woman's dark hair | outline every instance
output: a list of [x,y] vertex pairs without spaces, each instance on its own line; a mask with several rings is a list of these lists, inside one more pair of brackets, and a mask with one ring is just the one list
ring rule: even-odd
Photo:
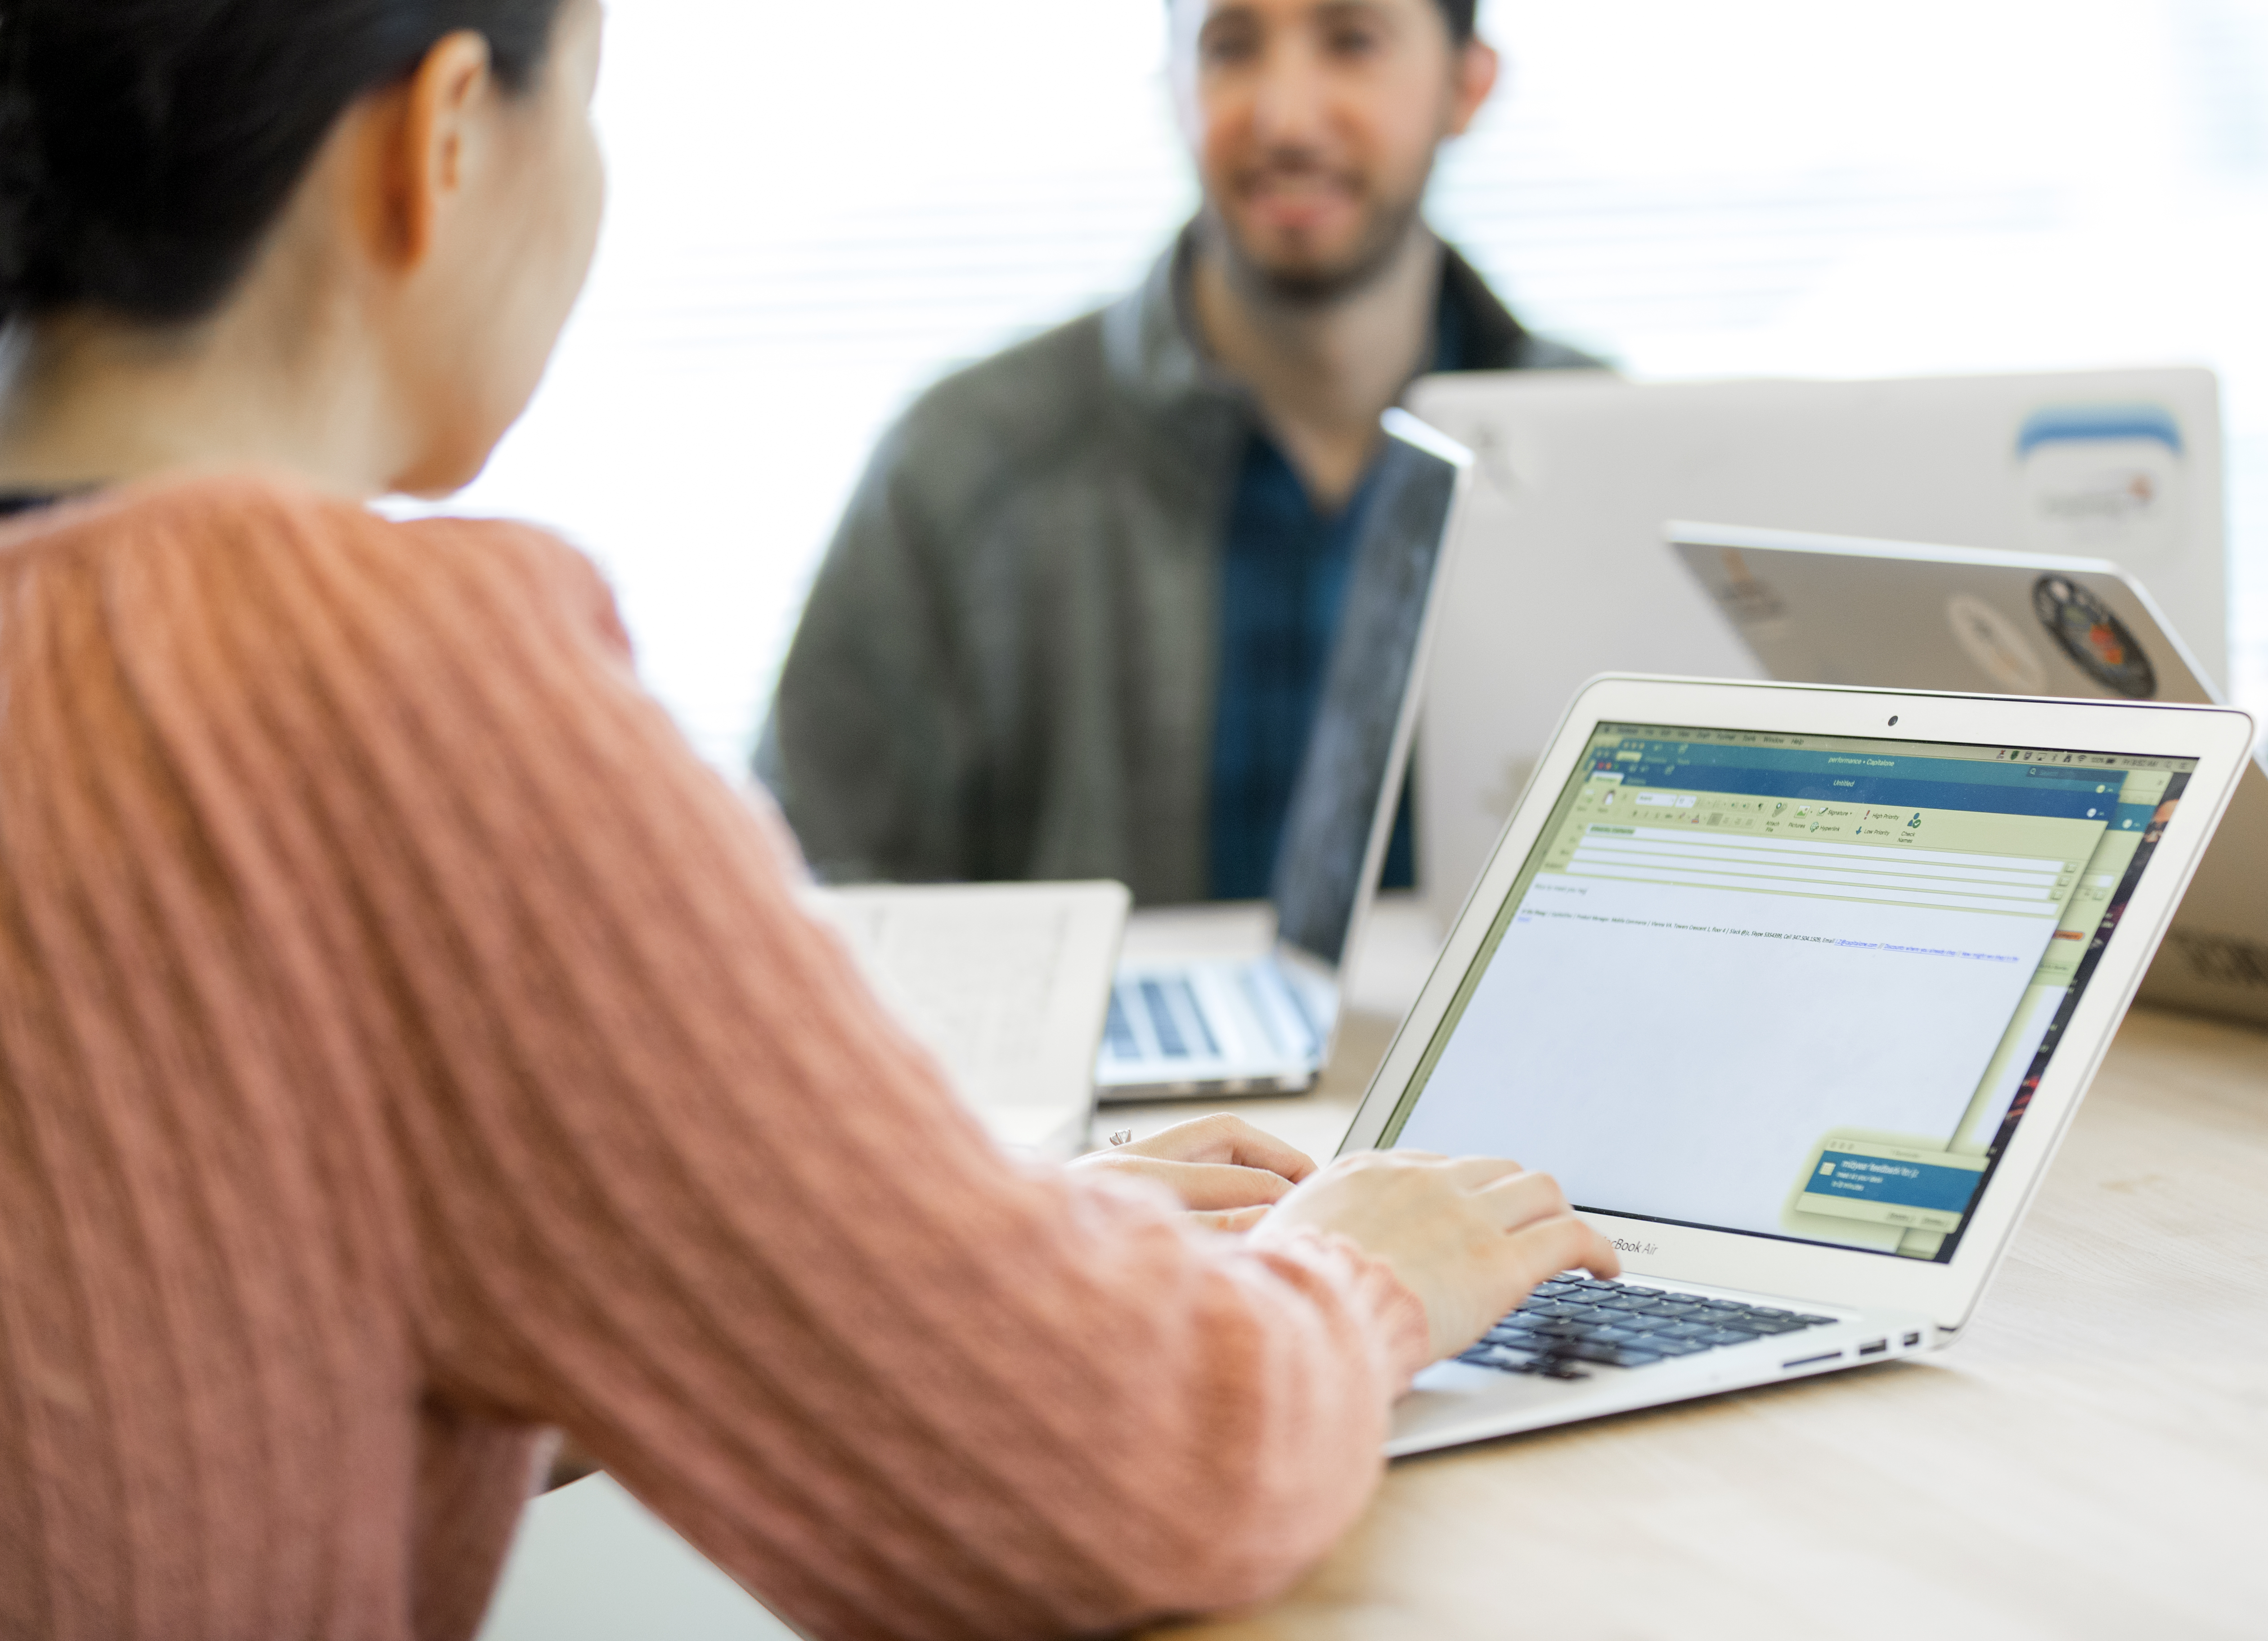
[[487,37],[497,77],[508,92],[526,89],[541,71],[561,0],[0,0],[0,317],[85,306],[158,326],[197,319],[218,305],[240,277],[339,116],[358,98],[407,76],[446,34],[469,29]]

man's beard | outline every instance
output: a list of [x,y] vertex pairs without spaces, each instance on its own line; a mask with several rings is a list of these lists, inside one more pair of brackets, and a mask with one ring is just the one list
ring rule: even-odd
[[1383,209],[1351,254],[1337,264],[1286,269],[1268,264],[1251,255],[1224,214],[1209,200],[1204,208],[1204,225],[1211,244],[1221,254],[1235,283],[1272,302],[1293,307],[1327,307],[1366,289],[1382,276],[1403,249],[1419,218],[1424,197],[1422,188],[1416,196]]

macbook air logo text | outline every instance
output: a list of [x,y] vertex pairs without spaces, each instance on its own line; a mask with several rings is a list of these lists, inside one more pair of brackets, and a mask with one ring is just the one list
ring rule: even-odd
[[1616,1238],[1612,1244],[1619,1253],[1652,1256],[1659,1252],[1658,1245],[1651,1243],[1640,1243]]

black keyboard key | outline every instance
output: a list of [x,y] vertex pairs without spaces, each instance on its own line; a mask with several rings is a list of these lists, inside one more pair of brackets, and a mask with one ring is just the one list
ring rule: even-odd
[[1585,1343],[1573,1347],[1567,1354],[1578,1360],[1604,1365],[1631,1367],[1646,1365],[1662,1359],[1660,1355],[1634,1345]]
[[1534,1358],[1534,1352],[1510,1350],[1498,1346],[1481,1345],[1462,1354],[1460,1359],[1474,1365],[1491,1367],[1508,1367],[1528,1362]]
[[1545,1352],[1485,1346],[1479,1346],[1462,1354],[1458,1359],[1467,1364],[1511,1374],[1538,1375],[1561,1379],[1583,1376],[1580,1372],[1572,1373],[1565,1371],[1569,1365],[1567,1356],[1562,1351]]

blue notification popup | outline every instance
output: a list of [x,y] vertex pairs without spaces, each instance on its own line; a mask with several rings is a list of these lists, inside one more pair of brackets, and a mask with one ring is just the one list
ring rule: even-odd
[[1956,1214],[1965,1211],[1983,1177],[1981,1171],[1893,1159],[1830,1152],[1824,1155],[1806,1188],[1808,1193],[1867,1203]]

